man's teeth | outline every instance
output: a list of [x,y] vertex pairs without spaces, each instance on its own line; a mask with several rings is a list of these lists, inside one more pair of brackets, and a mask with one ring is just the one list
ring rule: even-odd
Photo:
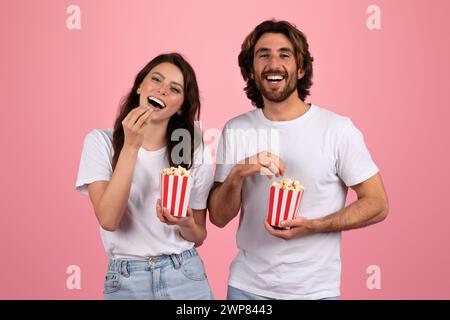
[[280,81],[284,79],[284,77],[280,75],[270,75],[272,76],[268,76],[265,78],[269,81]]

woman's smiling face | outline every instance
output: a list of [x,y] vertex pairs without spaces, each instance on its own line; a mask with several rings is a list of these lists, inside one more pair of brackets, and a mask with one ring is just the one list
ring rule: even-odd
[[180,69],[172,63],[164,62],[154,67],[147,75],[142,82],[136,92],[140,95],[140,106],[150,106],[154,111],[152,117],[152,121],[168,120],[176,112],[181,113],[181,108],[184,101],[184,78]]

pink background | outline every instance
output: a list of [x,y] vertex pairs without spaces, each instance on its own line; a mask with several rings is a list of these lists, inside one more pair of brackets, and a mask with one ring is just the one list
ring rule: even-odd
[[[107,261],[99,236],[98,226],[88,198],[76,192],[74,187],[84,135],[92,129],[112,127],[119,100],[130,89],[134,77],[144,64],[159,53],[174,50],[182,52],[196,69],[201,91],[203,129],[221,129],[225,121],[252,108],[242,89],[244,85],[236,62],[242,40],[259,22],[273,17],[293,22],[307,34],[314,59],[314,83],[309,101],[351,117],[364,134],[370,150],[382,173],[390,201],[390,215],[385,222],[368,228],[344,233],[342,248],[342,299],[450,299],[450,204],[446,182],[450,181],[448,141],[450,137],[448,91],[450,46],[448,38],[450,1],[364,1],[299,1],[226,1],[52,1],[11,1],[0,3],[1,62],[1,168],[0,299],[101,299],[103,279]],[[222,230],[208,224],[209,237],[200,250],[216,298],[224,298],[229,264],[236,253],[234,233],[237,225],[236,221]],[[81,269],[81,290],[66,289],[66,267],[77,264]],[[66,8],[73,3],[81,7],[81,30],[68,30]],[[381,30],[368,30],[366,8],[373,3],[381,7]],[[368,265],[378,265],[381,269],[381,290],[369,290],[366,285]]]

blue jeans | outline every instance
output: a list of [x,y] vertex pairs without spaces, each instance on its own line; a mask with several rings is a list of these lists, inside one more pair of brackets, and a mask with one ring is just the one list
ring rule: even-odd
[[146,300],[209,300],[214,298],[208,282],[203,263],[196,250],[193,248],[180,254],[164,255],[150,258],[147,260],[135,260],[113,259],[109,261],[108,270],[105,278],[104,287],[104,300],[111,300],[129,299]]
[[[230,286],[228,286],[227,299],[228,300],[276,300],[276,299],[258,295]],[[337,297],[332,297],[320,299],[321,300],[339,300],[339,296]]]

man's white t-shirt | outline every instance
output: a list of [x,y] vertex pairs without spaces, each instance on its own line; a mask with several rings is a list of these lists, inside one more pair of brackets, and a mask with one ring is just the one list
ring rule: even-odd
[[[226,123],[218,148],[215,181],[223,182],[236,162],[262,151],[269,151],[279,155],[286,165],[285,177],[298,180],[305,188],[298,215],[311,219],[319,218],[332,214],[344,207],[348,188],[366,180],[376,174],[378,170],[367,149],[362,135],[349,118],[337,114],[315,105],[311,105],[310,109],[300,117],[289,121],[271,121],[265,117],[261,109],[257,109],[238,116]],[[264,229],[264,222],[267,217],[269,200],[269,192],[272,181],[260,173],[246,178],[243,185],[240,221],[237,235],[238,255],[231,264],[229,281],[229,285],[258,295],[280,299],[317,299],[339,296],[341,267],[340,248],[341,232],[317,234],[285,241],[271,235]]]
[[[156,214],[156,203],[160,195],[160,169],[170,167],[166,154],[166,148],[150,151],[140,148],[138,152],[127,208],[123,216],[118,229],[112,233],[100,227],[101,236],[106,253],[110,258],[119,259],[145,259],[149,257],[166,254],[178,254],[193,247],[194,243],[183,239],[179,233],[178,226],[171,226],[160,222]],[[112,177],[112,160],[114,152],[112,145],[113,129],[94,129],[85,138],[76,184],[76,189],[84,194],[88,194],[87,185],[96,181],[109,181]],[[198,147],[194,153],[194,164],[190,170],[193,181],[189,202],[189,207],[198,210],[206,208],[208,195],[213,182],[213,174],[211,156],[207,145],[203,143],[203,147]]]

